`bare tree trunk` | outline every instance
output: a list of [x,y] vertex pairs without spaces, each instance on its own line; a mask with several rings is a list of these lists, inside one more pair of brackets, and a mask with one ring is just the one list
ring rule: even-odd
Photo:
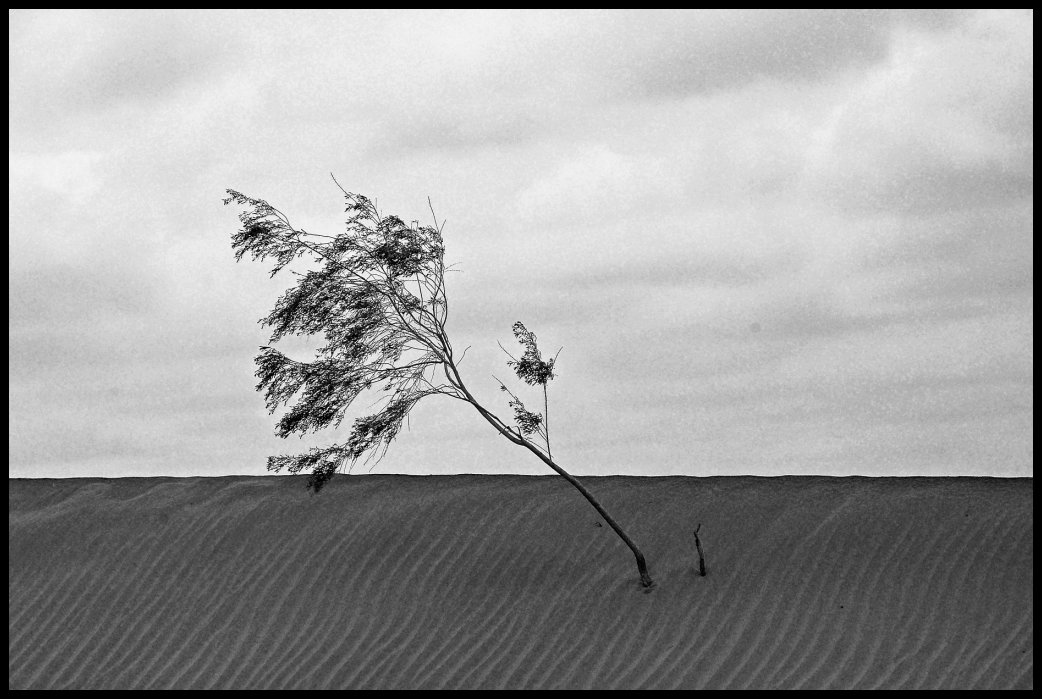
[[576,488],[593,506],[634,554],[642,585],[646,588],[650,588],[655,584],[649,574],[646,562],[643,554],[621,527],[592,494],[580,481],[557,465],[551,460],[537,453],[540,458]]
[[453,362],[446,361],[446,376],[455,387],[462,392],[466,399],[495,429],[512,442],[525,447],[576,488],[591,504],[630,549],[634,555],[643,587],[649,589],[654,586],[654,582],[650,576],[644,555],[633,541],[615,520],[581,482],[551,460],[549,456],[522,436],[519,431],[515,433],[495,415],[482,406],[466,388]]

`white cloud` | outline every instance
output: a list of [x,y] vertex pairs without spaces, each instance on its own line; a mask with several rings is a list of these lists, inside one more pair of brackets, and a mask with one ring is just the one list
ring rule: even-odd
[[[427,194],[447,224],[448,257],[465,271],[449,280],[454,341],[473,345],[464,372],[496,396],[489,373],[504,370],[494,339],[509,341],[509,325],[520,317],[551,344],[563,344],[560,415],[592,470],[685,469],[693,440],[708,458],[698,469],[859,469],[883,456],[891,473],[952,457],[967,454],[952,472],[1004,460],[1029,473],[1030,431],[1019,406],[1030,389],[1032,199],[1032,34],[1030,13],[857,11],[517,12],[74,12],[57,10],[12,13],[10,200],[12,391],[35,426],[26,441],[85,434],[83,415],[108,416],[117,401],[95,387],[100,372],[133,360],[138,379],[122,383],[122,404],[164,412],[150,453],[146,441],[93,441],[90,465],[142,446],[141,469],[182,469],[166,455],[187,430],[207,429],[207,451],[254,464],[275,441],[259,397],[251,393],[250,355],[267,338],[255,323],[290,280],[268,280],[264,264],[234,264],[228,244],[237,212],[219,203],[226,186],[269,199],[303,228],[328,233],[342,226],[342,202],[327,172],[405,218],[427,218]],[[451,469],[459,443],[441,433],[466,435],[468,464],[515,462],[463,412],[434,409],[416,416],[439,426],[395,464],[408,470],[429,455],[431,471]],[[58,378],[70,404],[52,428],[35,383]],[[213,407],[213,430],[192,411],[216,385],[237,398]],[[908,376],[901,399],[888,400],[896,379]],[[1005,428],[998,430],[1003,395],[1011,399]],[[256,416],[230,419],[244,405],[256,405]],[[997,441],[967,435],[1006,434],[1007,450]],[[994,416],[973,415],[975,398]],[[75,443],[54,450],[73,459]],[[940,408],[962,409],[961,423]],[[885,414],[894,424],[864,424]]]
[[75,206],[81,206],[89,202],[91,196],[104,186],[105,172],[105,155],[97,151],[73,150],[57,153],[29,153],[13,151],[9,153],[9,176],[11,184],[11,198],[15,201],[31,193],[33,188],[40,188],[60,195]]
[[817,134],[814,167],[820,189],[840,205],[867,211],[907,211],[911,213],[929,213],[1024,197],[1031,189],[1030,116],[1032,72],[1021,58],[1030,54],[1030,32],[1025,33],[1018,14],[982,14],[950,34],[941,36],[908,30],[897,33],[890,60],[871,69],[864,80],[850,84],[849,92]]

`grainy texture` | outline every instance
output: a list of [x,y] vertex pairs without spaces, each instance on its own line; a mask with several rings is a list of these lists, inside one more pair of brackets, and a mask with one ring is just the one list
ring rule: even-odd
[[[643,594],[628,551],[568,484],[556,477],[488,476],[364,476],[336,478],[317,498],[305,492],[302,477],[9,480],[9,687],[20,688],[1033,688],[1033,483],[1032,479],[757,477],[584,479],[644,546],[658,587]],[[711,576],[699,577],[691,533],[696,524],[713,558]]]

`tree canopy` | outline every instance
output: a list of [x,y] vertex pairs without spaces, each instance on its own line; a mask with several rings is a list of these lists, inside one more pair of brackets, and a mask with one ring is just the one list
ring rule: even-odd
[[339,426],[356,397],[373,388],[385,393],[378,411],[355,420],[347,440],[301,454],[269,457],[269,470],[311,471],[308,486],[318,491],[336,471],[353,463],[383,456],[411,410],[423,397],[438,393],[460,398],[458,388],[435,378],[435,370],[454,355],[443,329],[448,313],[444,282],[444,244],[438,227],[409,225],[396,216],[381,216],[370,198],[345,191],[347,220],[345,230],[335,237],[313,234],[293,227],[287,216],[267,202],[230,189],[224,203],[248,207],[240,214],[241,228],[231,239],[237,262],[247,254],[256,260],[273,260],[272,278],[300,257],[320,264],[318,268],[296,274],[296,282],[280,298],[261,324],[272,329],[269,344],[290,335],[322,336],[325,341],[313,362],[296,361],[269,345],[256,357],[258,385],[270,413],[289,405],[275,429],[280,438]]

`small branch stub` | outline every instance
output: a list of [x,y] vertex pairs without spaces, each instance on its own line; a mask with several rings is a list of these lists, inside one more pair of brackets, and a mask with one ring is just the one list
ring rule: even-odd
[[704,552],[698,534],[701,525],[700,522],[694,531],[694,536],[699,559],[699,572],[700,576],[704,577],[707,575],[704,556]]

